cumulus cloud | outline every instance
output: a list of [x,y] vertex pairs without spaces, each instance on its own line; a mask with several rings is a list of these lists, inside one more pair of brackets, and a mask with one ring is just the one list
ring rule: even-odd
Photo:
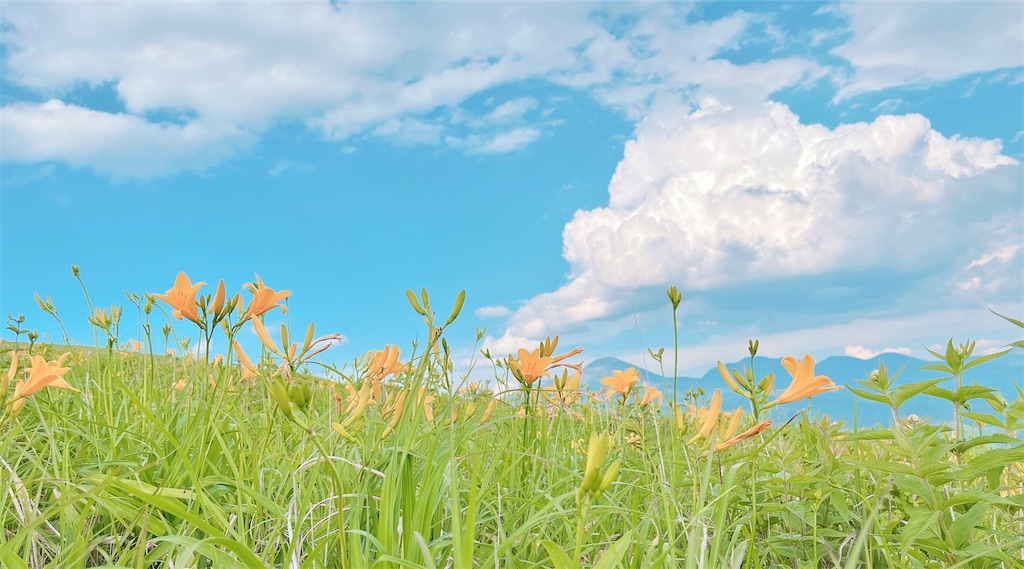
[[898,272],[933,271],[949,262],[935,251],[961,251],[975,241],[976,228],[1001,215],[1021,215],[1021,203],[1011,199],[1019,189],[1017,162],[1001,154],[1000,142],[942,136],[921,115],[881,116],[872,122],[841,125],[834,129],[802,123],[786,106],[771,102],[754,109],[733,109],[709,99],[698,110],[666,109],[640,122],[609,185],[609,207],[578,211],[563,232],[563,253],[570,266],[570,279],[562,287],[529,300],[509,318],[506,338],[535,340],[551,334],[584,329],[592,322],[621,316],[670,283],[691,291],[848,271],[882,268]]
[[872,359],[884,353],[893,353],[911,356],[912,350],[906,347],[887,347],[880,350],[873,350],[864,346],[858,345],[847,345],[844,350],[845,355],[864,360]]
[[987,2],[981,3],[951,2],[905,3],[877,3],[845,2],[835,10],[848,17],[852,36],[848,41],[833,49],[831,53],[848,61],[853,67],[853,73],[843,81],[835,99],[840,100],[862,93],[894,87],[944,81],[968,74],[1024,66],[1024,22],[1020,5],[1016,3]]

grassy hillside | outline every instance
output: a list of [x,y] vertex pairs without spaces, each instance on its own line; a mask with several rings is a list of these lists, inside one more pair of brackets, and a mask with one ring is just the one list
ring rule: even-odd
[[[580,352],[559,350],[556,338],[499,361],[500,394],[452,375],[444,328],[459,315],[459,302],[445,323],[434,320],[427,296],[409,298],[435,340],[410,354],[390,345],[364,355],[350,373],[336,375],[315,365],[314,354],[332,341],[293,329],[288,340],[267,331],[258,318],[275,306],[274,290],[257,288],[243,310],[230,301],[167,295],[193,326],[192,345],[205,345],[212,336],[231,348],[223,357],[155,356],[137,346],[104,341],[117,316],[96,317],[100,349],[2,344],[0,363],[0,565],[6,568],[135,567],[453,568],[898,567],[1020,567],[1024,560],[1024,448],[1020,441],[1024,402],[1020,391],[997,393],[967,386],[952,393],[960,403],[958,417],[947,426],[909,419],[907,412],[919,400],[943,395],[937,382],[889,381],[884,374],[840,390],[801,362],[794,378],[782,370],[772,387],[758,380],[777,360],[755,360],[757,378],[731,386],[713,373],[699,381],[705,393],[669,409],[631,376],[619,374],[606,396],[594,398],[579,374]],[[860,431],[803,410],[812,394],[815,409],[845,400],[883,399],[902,420]],[[230,342],[233,334],[252,327],[263,342],[262,354],[243,354]],[[947,354],[948,364],[963,368],[980,361],[964,347]]]

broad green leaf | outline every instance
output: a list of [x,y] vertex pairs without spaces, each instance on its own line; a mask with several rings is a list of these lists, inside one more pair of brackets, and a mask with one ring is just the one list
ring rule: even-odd
[[28,569],[28,565],[19,556],[9,549],[5,547],[0,548],[0,561],[2,561],[1,567],[13,569]]
[[632,537],[632,531],[628,531],[609,547],[595,564],[592,569],[612,569],[618,565],[628,549],[631,543]]
[[903,405],[906,401],[915,396],[946,380],[941,379],[933,379],[902,385],[893,390],[892,395],[893,400],[897,408]]
[[924,394],[944,399],[954,403],[957,401],[955,393],[951,390],[935,386],[923,391]]
[[995,312],[990,309],[992,313],[1012,323],[1018,327],[1024,328],[1024,321],[1018,320]]
[[875,393],[852,387],[848,385],[848,389],[853,393],[861,398],[885,404],[889,404],[889,399],[884,395]]
[[894,440],[894,434],[887,429],[880,429],[878,430],[866,430],[853,433],[843,433],[843,440],[850,441],[866,441],[889,440]]
[[562,546],[550,540],[541,540],[541,544],[547,552],[555,569],[577,569],[578,564],[573,562],[563,550]]
[[990,388],[975,384],[976,385],[965,385],[956,390],[954,394],[955,399],[952,401],[963,403],[976,399],[994,400],[997,399],[997,389]]
[[1019,445],[1014,447],[993,449],[971,459],[962,472],[962,476],[969,480],[980,476],[992,469],[996,468],[1000,468],[1013,463],[1024,463],[1024,445]]
[[950,376],[953,376],[954,374],[953,370],[948,367],[947,365],[939,363],[932,364],[927,364],[919,368],[919,370],[924,371],[936,371],[946,373]]
[[1006,428],[1002,420],[990,414],[978,412],[965,411],[961,414],[967,418],[971,419],[977,423],[1004,428]]
[[988,502],[978,502],[965,513],[957,517],[949,527],[949,532],[957,548],[962,548],[966,545],[972,534],[974,529],[980,522],[984,516],[989,506]]
[[934,529],[937,525],[938,519],[938,513],[924,509],[914,509],[909,514],[909,519],[906,525],[903,529],[901,537],[901,546],[904,551],[910,550],[921,535],[928,532],[934,536]]
[[1008,349],[1005,350],[977,357],[964,365],[961,369],[961,371],[965,371],[976,366],[986,362],[991,361],[1005,354],[1012,350]]
[[887,473],[894,474],[914,475],[912,467],[896,462],[880,460],[860,460],[862,461],[857,461],[861,466]]
[[1006,444],[1011,445],[1023,443],[1020,439],[1003,434],[995,434],[976,437],[966,440],[956,445],[957,451],[964,452],[975,447],[988,444]]

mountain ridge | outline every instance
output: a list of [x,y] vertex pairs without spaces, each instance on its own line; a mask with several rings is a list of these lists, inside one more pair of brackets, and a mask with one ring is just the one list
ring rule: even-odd
[[[848,356],[831,356],[815,363],[815,374],[827,376],[839,385],[861,387],[856,381],[865,379],[870,372],[878,368],[878,361],[883,362],[891,379],[899,373],[895,385],[942,377],[942,373],[918,368],[936,362],[890,352],[866,360]],[[893,414],[887,406],[857,397],[847,388],[776,408],[790,414],[809,407],[812,414],[826,414],[831,418],[869,426],[875,423],[889,424]],[[1008,401],[1016,397],[1016,386],[1024,389],[1024,351],[1014,350],[1001,357],[967,370],[963,378],[963,385],[977,384],[997,389]],[[666,400],[671,400],[673,379],[613,357],[604,357],[584,365],[581,385],[595,392],[601,389],[600,380],[614,371],[634,367],[641,373],[641,384],[648,384],[665,391]],[[716,389],[722,389],[723,409],[750,406],[748,401],[730,390],[721,377],[717,367],[713,367],[699,377],[683,376],[678,377],[678,393],[681,401],[687,393],[698,389],[709,395]],[[949,421],[952,416],[952,403],[936,397],[918,394],[899,409],[902,417],[912,414],[935,421]],[[757,355],[754,359],[755,376],[758,380],[769,373],[775,373],[775,395],[789,385],[791,377],[781,364],[781,359]],[[728,368],[743,371],[750,366],[750,358],[724,364]],[[951,378],[938,385],[952,390],[954,384]]]

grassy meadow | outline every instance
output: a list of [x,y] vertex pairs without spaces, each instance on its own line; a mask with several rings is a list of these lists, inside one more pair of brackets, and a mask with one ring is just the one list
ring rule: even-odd
[[[478,383],[454,373],[445,328],[458,318],[465,294],[434,307],[425,290],[401,300],[422,316],[430,343],[382,346],[339,368],[317,362],[341,337],[316,335],[314,327],[267,329],[262,320],[270,311],[285,311],[289,292],[272,289],[259,280],[232,294],[221,284],[203,290],[181,273],[166,294],[129,295],[126,306],[93,307],[83,284],[94,334],[91,347],[41,343],[22,318],[10,319],[0,358],[0,566],[8,569],[101,567],[474,568],[1024,568],[1024,392],[1002,393],[962,382],[962,374],[1001,355],[975,355],[968,340],[934,353],[933,380],[906,384],[884,367],[845,387],[815,373],[812,356],[784,358],[788,377],[761,376],[756,369],[719,367],[722,381],[699,392],[676,393],[672,385],[644,385],[635,369],[621,370],[602,380],[599,394],[580,389],[584,348],[559,345],[556,337],[506,356],[478,350],[474,378],[486,371],[493,381]],[[807,404],[844,388],[892,408],[891,424],[853,427],[813,413]],[[901,412],[901,405],[917,397],[940,397],[955,409],[952,424],[932,424]],[[233,339],[252,327],[263,342],[261,353],[244,353]],[[735,390],[749,403],[738,409],[722,409],[722,391]],[[681,293],[669,290],[664,317],[677,319]],[[63,314],[43,295],[38,306],[64,328]],[[651,349],[671,377],[677,363]],[[753,357],[761,346],[753,340],[736,351]],[[228,346],[222,354],[210,353],[209,345]],[[141,329],[138,339],[123,331]]]

